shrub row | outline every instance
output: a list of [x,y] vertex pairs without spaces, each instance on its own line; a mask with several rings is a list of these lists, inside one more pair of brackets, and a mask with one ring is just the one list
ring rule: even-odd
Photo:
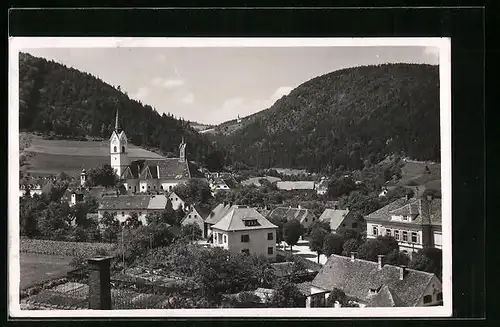
[[51,240],[24,239],[20,239],[20,253],[32,253],[49,255],[68,256],[73,256],[78,253],[89,257],[103,252],[103,251],[110,255],[114,254],[116,249],[116,245],[112,243],[100,243],[78,242],[53,241]]

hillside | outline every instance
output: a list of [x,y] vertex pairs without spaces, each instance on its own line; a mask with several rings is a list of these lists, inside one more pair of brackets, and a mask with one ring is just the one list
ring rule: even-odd
[[[210,136],[227,149],[233,162],[240,162],[260,168],[276,167],[306,169],[313,171],[328,171],[342,165],[349,169],[361,169],[367,162],[376,163],[382,160],[388,155],[395,153],[418,160],[440,161],[439,96],[439,78],[437,66],[410,64],[387,64],[378,66],[367,66],[345,69],[320,76],[301,84],[286,96],[277,101],[271,108],[242,119],[242,124],[231,133],[220,132]],[[230,121],[220,126],[231,126]]]
[[121,125],[126,132],[130,142],[135,145],[158,148],[166,155],[177,155],[177,150],[182,137],[187,141],[187,153],[190,159],[203,163],[216,170],[220,165],[220,156],[207,139],[201,135],[186,122],[165,114],[160,115],[155,109],[150,106],[129,98],[127,94],[122,92],[119,86],[116,88],[91,75],[63,65],[27,54],[20,53],[20,131],[33,131],[78,139],[84,136],[100,137],[108,140],[114,125],[114,118],[117,108],[119,108]]

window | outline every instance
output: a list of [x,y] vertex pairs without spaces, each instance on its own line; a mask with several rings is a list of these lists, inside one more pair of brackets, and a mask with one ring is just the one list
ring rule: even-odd
[[148,185],[148,189],[150,189],[150,185]]
[[273,255],[273,247],[268,247],[267,251],[268,249],[267,253],[268,251],[268,255]]
[[249,242],[249,235],[241,235],[241,242],[245,243]]
[[305,218],[305,222],[308,222],[308,218]]
[[218,233],[218,243],[221,244],[222,244],[223,240],[222,235],[221,233]]
[[313,218],[312,221],[314,222],[316,219],[317,218]]
[[141,216],[142,214],[142,212],[139,212],[138,215]]
[[142,185],[142,189],[145,189],[145,187],[146,186]]
[[227,235],[223,235],[225,236],[222,238],[224,238],[223,242],[226,243],[227,243]]
[[418,243],[418,236],[417,232],[411,232],[411,242],[414,243]]
[[125,150],[125,146],[122,146],[122,151],[124,154]]
[[129,186],[128,189],[131,189],[131,186]]
[[387,236],[391,236],[391,229],[386,229],[386,234]]
[[156,189],[156,185],[155,184],[154,189]]
[[171,184],[169,187],[169,190],[173,189],[172,188]]
[[378,227],[377,226],[373,226],[372,229],[372,234],[374,235],[378,235]]
[[408,216],[403,216],[402,219],[404,221],[408,221]]
[[402,234],[402,240],[406,242],[408,241],[408,233],[407,231],[403,231]]
[[274,236],[273,237],[273,233],[268,233],[267,238],[267,240],[273,240]]
[[396,240],[400,240],[400,237],[399,230],[394,230],[394,236]]
[[358,224],[356,223],[352,223],[352,228],[354,229],[358,227]]
[[160,189],[163,190],[163,185],[162,186],[161,184]]
[[114,146],[114,152],[117,152],[117,148],[118,147]]
[[437,293],[437,301],[442,301],[443,297],[442,299],[442,292],[438,292],[440,293]]
[[122,216],[126,215],[124,214],[126,213],[122,212]]
[[260,226],[260,223],[255,219],[250,219],[248,220],[244,220],[244,225],[247,226]]
[[241,252],[242,254],[249,255],[250,254],[249,249],[242,249]]
[[424,304],[431,303],[432,301],[432,295],[425,295],[423,299]]

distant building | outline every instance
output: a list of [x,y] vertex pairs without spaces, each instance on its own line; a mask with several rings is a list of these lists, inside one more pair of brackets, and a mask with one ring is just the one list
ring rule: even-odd
[[409,254],[425,247],[431,247],[442,248],[441,203],[441,199],[430,196],[422,198],[416,198],[404,197],[396,200],[382,208],[364,217],[367,223],[367,238],[375,238],[381,235],[391,235],[398,241],[400,249],[404,252]]
[[226,191],[230,190],[230,188],[224,180],[225,179],[219,178],[213,178],[209,180],[209,185],[213,195],[221,191]]
[[330,292],[335,288],[342,290],[350,300],[356,303],[361,307],[418,307],[442,305],[442,283],[434,274],[416,270],[390,265],[383,263],[383,256],[379,256],[379,262],[368,261],[355,258],[353,254],[350,258],[337,255],[331,255],[323,267],[316,276],[311,283],[311,291],[306,302],[306,307],[319,307],[324,306]]
[[315,182],[313,181],[281,181],[277,182],[277,187],[281,190],[314,190],[315,188]]
[[350,229],[354,229],[360,232],[364,229],[364,225],[355,217],[354,213],[345,208],[344,210],[338,209],[326,209],[319,218],[320,221],[328,223],[332,232],[336,232],[338,229],[345,228]]
[[208,235],[208,228],[205,222],[210,213],[210,211],[198,205],[195,205],[182,220],[180,224],[184,226],[190,224],[197,224],[202,232],[202,237],[207,239]]
[[328,186],[329,180],[325,178],[322,178],[320,182],[316,185],[316,190],[318,195],[324,195],[326,194],[328,190]]
[[165,209],[168,200],[165,195],[118,195],[116,196],[107,196],[103,197],[99,200],[98,215],[98,219],[101,220],[105,213],[115,214],[117,219],[121,223],[125,222],[133,213],[137,213],[139,220],[145,225],[147,224],[146,217],[147,213],[161,212]]
[[204,231],[207,236],[207,238],[211,236],[212,232],[211,227],[217,223],[231,210],[232,206],[230,203],[220,203],[213,209],[205,220],[204,223]]
[[233,253],[239,253],[261,255],[271,259],[276,258],[276,231],[278,227],[270,222],[254,209],[244,206],[233,206],[218,222],[211,227],[214,235],[213,240],[213,246],[222,247]]
[[294,219],[298,220],[302,225],[306,229],[312,225],[318,218],[310,209],[302,208],[299,204],[299,208],[285,207],[278,207],[271,211],[267,217],[268,219],[281,218],[286,218],[287,221]]
[[178,210],[180,208],[184,210],[188,208],[187,207],[185,201],[179,196],[174,192],[171,192],[168,196],[169,200],[170,199],[172,206],[172,207],[174,210]]
[[71,189],[68,188],[63,194],[62,199],[61,197],[61,202],[66,202],[68,203],[70,207],[80,202],[83,202],[85,194],[87,193],[86,190],[81,188]]
[[183,139],[179,147],[179,158],[148,159],[138,160],[130,162],[128,155],[128,141],[125,132],[119,128],[119,119],[117,110],[115,128],[110,138],[110,154],[111,166],[116,172],[119,178],[123,180],[126,190],[135,193],[144,193],[154,191],[170,191],[178,184],[187,182],[190,178],[197,178],[204,179],[203,175],[194,164],[189,162],[186,157],[186,144]]

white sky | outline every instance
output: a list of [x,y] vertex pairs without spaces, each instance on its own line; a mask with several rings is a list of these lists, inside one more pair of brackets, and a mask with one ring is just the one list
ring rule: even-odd
[[91,74],[114,86],[118,86],[130,96],[154,107],[161,113],[168,112],[178,117],[197,122],[215,124],[236,118],[238,114],[242,117],[270,107],[280,97],[289,93],[292,89],[314,77],[347,67],[397,62],[438,64],[438,48],[420,46],[333,47],[295,47],[219,48],[215,47],[183,48],[54,48],[26,49],[22,50],[36,56],[52,60]]

